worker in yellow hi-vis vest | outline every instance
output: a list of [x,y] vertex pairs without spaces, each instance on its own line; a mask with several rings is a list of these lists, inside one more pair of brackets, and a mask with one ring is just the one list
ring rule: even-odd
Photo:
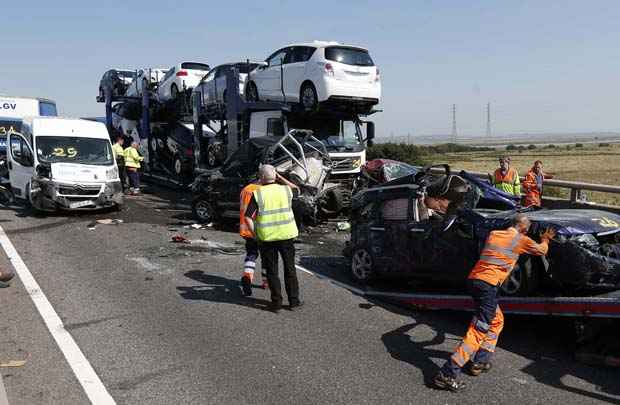
[[277,263],[279,254],[282,258],[284,271],[284,280],[290,308],[292,310],[299,308],[302,304],[299,298],[299,289],[295,263],[295,250],[293,242],[298,235],[298,231],[295,220],[292,207],[292,199],[299,194],[299,187],[279,175],[274,167],[270,165],[262,165],[259,169],[259,178],[262,186],[254,191],[252,198],[245,213],[246,221],[249,228],[257,237],[262,265],[266,271],[269,288],[271,292],[271,303],[269,309],[274,312],[278,312],[282,307],[283,301]]

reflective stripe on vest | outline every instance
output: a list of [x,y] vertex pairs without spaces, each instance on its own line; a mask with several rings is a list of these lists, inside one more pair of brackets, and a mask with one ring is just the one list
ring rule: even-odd
[[257,202],[258,208],[255,224],[257,239],[264,242],[277,241],[292,239],[298,236],[298,233],[292,208],[292,193],[289,187],[276,184],[272,184],[261,187],[253,193]]
[[480,260],[490,264],[496,265],[500,267],[506,272],[510,272],[518,259],[519,254],[514,252],[514,250],[518,245],[522,237],[518,232],[508,247],[501,247],[491,242],[487,242],[481,253]]

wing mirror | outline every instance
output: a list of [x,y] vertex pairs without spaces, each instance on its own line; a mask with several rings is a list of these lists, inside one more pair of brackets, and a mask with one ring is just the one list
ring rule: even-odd
[[375,131],[375,126],[374,122],[370,121],[366,122],[366,140],[367,146],[371,147],[374,145]]

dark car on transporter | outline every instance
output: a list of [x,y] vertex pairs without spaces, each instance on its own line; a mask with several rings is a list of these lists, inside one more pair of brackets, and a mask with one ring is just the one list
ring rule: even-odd
[[431,174],[429,169],[357,192],[353,197],[351,239],[343,252],[350,260],[352,278],[362,283],[391,278],[416,280],[422,282],[448,284],[460,289],[479,256],[488,235],[492,230],[507,228],[516,212],[524,212],[533,223],[528,235],[539,242],[539,235],[549,226],[557,232],[546,257],[521,256],[506,282],[502,286],[503,294],[511,296],[527,296],[548,293],[553,295],[582,294],[620,289],[620,215],[605,211],[588,209],[550,210],[502,210],[478,207],[484,195],[487,208],[495,201],[503,208],[504,196],[496,196],[488,183],[468,181],[468,176],[452,175],[447,166],[444,175]]

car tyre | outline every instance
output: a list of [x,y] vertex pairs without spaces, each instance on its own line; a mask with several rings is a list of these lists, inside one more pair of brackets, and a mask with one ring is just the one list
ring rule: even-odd
[[193,200],[192,205],[192,212],[194,216],[199,222],[204,223],[209,223],[214,221],[217,217],[212,204],[203,197],[198,197]]
[[367,284],[376,278],[376,272],[374,268],[374,259],[369,249],[365,247],[357,247],[352,250],[351,261],[351,274],[354,280],[363,284]]
[[307,111],[315,111],[318,107],[318,98],[316,90],[312,83],[304,83],[300,90],[300,102],[303,108]]
[[531,256],[522,256],[518,261],[514,268],[507,278],[501,286],[502,295],[509,296],[529,296],[537,290],[540,280],[540,272],[535,265]]
[[255,83],[253,82],[249,82],[245,90],[245,97],[247,102],[258,102],[259,100],[259,96],[257,87]]

